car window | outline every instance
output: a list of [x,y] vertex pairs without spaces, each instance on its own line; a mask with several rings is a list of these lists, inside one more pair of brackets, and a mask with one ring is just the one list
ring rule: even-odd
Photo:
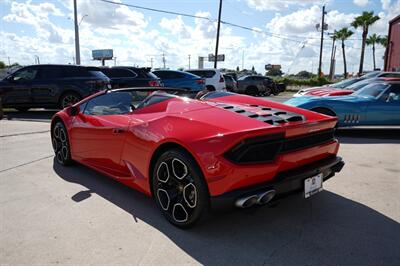
[[367,85],[368,85],[374,82],[373,80],[367,80],[363,81],[357,82],[345,88],[347,89],[355,91],[357,91],[366,86]]
[[33,80],[36,78],[38,71],[38,67],[36,66],[30,66],[32,67],[27,67],[19,70],[14,73],[13,76],[13,80],[16,81],[26,81]]
[[382,73],[378,71],[374,71],[363,75],[361,78],[364,79],[373,78],[378,76],[382,76],[379,74]]
[[390,85],[383,83],[376,83],[374,84],[370,84],[361,89],[357,92],[354,94],[362,96],[373,97],[375,98],[382,94],[388,87]]
[[167,73],[164,71],[153,71],[152,73],[156,75],[158,77],[162,79],[167,79],[168,77],[168,73]]
[[382,77],[397,77],[395,78],[400,77],[400,73],[385,73],[380,76]]
[[228,81],[233,81],[233,78],[230,76],[224,75],[225,80]]
[[393,102],[400,103],[400,84],[394,84],[396,85],[392,85],[386,98],[386,101],[389,102]]
[[108,69],[102,69],[102,72],[111,78],[119,78],[128,77],[132,78],[137,77],[137,74],[133,71],[128,69],[116,68],[112,68]]
[[124,114],[128,113],[132,111],[132,97],[131,93],[127,92],[112,92],[103,94],[92,99],[88,101],[85,109],[83,113],[87,115],[113,115]]
[[38,79],[56,79],[62,77],[62,72],[60,67],[56,65],[47,66],[40,66],[40,70],[38,74]]
[[187,72],[194,74],[203,78],[212,78],[216,73],[215,71],[211,70],[188,70]]
[[351,85],[361,80],[357,79],[348,79],[337,83],[329,85],[330,87],[337,88],[346,88],[346,87]]

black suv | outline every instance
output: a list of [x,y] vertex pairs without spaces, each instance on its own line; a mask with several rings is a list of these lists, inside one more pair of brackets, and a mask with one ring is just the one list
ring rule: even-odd
[[157,76],[150,72],[151,68],[144,68],[128,67],[119,66],[117,67],[104,67],[100,68],[105,75],[111,79],[111,84],[113,89],[117,88],[140,87],[155,87],[162,86],[161,80]]
[[3,107],[10,107],[22,111],[37,107],[44,108],[64,108],[76,102],[89,95],[102,90],[110,88],[110,80],[96,67],[88,67],[72,65],[32,65],[20,69],[0,81],[0,91]]

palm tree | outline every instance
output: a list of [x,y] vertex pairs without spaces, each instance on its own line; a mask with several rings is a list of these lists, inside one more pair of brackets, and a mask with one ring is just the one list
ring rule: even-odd
[[372,45],[373,59],[373,63],[374,71],[376,68],[375,51],[375,44],[380,44],[381,42],[382,37],[381,36],[374,33],[375,34],[370,35],[366,40],[366,45]]
[[361,75],[363,71],[364,56],[365,50],[366,41],[368,33],[368,30],[369,26],[376,22],[376,21],[380,19],[380,17],[375,15],[373,11],[369,12],[364,11],[360,16],[355,17],[354,21],[350,24],[355,28],[357,28],[361,27],[363,31],[362,36],[362,43],[360,60],[359,73],[357,74]]
[[378,43],[386,48],[388,43],[388,36],[386,35],[382,36],[380,36],[380,38],[378,42]]
[[344,73],[344,77],[347,78],[347,66],[345,52],[345,45],[344,41],[354,34],[352,33],[355,33],[346,27],[339,30],[340,31],[335,31],[333,37],[334,38],[338,40],[341,40],[342,50],[343,55]]

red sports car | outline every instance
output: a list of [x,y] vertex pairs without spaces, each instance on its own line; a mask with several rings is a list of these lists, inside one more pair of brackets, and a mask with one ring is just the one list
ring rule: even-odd
[[51,135],[57,162],[65,166],[76,161],[111,177],[154,198],[163,215],[173,224],[180,227],[188,227],[201,218],[208,209],[223,206],[234,206],[242,208],[266,204],[270,201],[294,192],[303,191],[306,198],[322,189],[322,182],[333,176],[342,169],[344,162],[337,155],[339,144],[334,135],[336,118],[297,108],[248,96],[224,92],[210,92],[191,98],[178,95],[182,90],[163,88],[161,92],[153,88],[134,88],[104,91],[91,96],[59,112],[52,118]]

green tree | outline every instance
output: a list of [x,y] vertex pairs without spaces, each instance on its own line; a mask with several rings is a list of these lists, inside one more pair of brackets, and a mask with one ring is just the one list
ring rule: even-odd
[[275,69],[273,68],[271,69],[266,72],[266,76],[282,76],[283,74],[283,72],[279,69]]
[[359,73],[357,74],[361,75],[363,71],[364,55],[365,51],[366,39],[367,39],[369,26],[370,26],[380,19],[380,17],[376,15],[375,16],[373,11],[369,12],[364,11],[360,16],[355,17],[353,22],[350,24],[355,28],[362,28],[363,33],[362,34],[362,43],[360,61],[359,69]]
[[382,39],[383,37],[374,33],[375,34],[370,35],[366,40],[366,45],[370,45],[372,46],[373,58],[373,63],[374,71],[376,68],[375,51],[375,46],[376,44],[380,44],[382,43]]
[[0,61],[0,69],[4,69],[6,66],[6,64],[2,61]]
[[345,27],[345,28],[340,29],[339,31],[335,31],[333,37],[334,38],[338,40],[341,40],[342,51],[343,57],[344,73],[344,77],[347,78],[347,65],[345,51],[345,40],[352,36],[354,32]]
[[313,77],[313,74],[310,72],[304,70],[299,72],[296,74],[297,77],[307,79]]
[[385,47],[386,49],[388,42],[388,36],[386,35],[382,36],[381,37],[379,40],[379,44]]

